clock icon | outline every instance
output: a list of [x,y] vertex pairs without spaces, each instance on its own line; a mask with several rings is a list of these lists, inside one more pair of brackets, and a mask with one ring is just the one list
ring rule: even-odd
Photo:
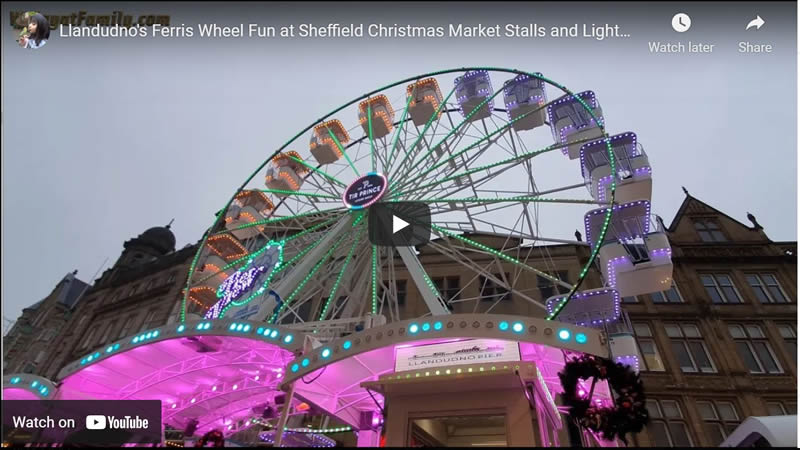
[[687,31],[691,26],[691,19],[689,15],[685,13],[678,13],[673,16],[672,21],[672,26],[675,31],[681,33]]

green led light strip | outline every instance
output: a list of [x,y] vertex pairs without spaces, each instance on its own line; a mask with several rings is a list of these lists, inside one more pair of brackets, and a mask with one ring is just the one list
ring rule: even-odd
[[240,226],[229,230],[225,230],[214,233],[211,236],[228,233],[239,230],[258,226],[281,222],[314,215],[333,212],[344,212],[345,207],[337,207],[323,210],[304,213],[288,216],[283,216],[275,218],[265,219]]
[[[609,206],[606,213],[601,231],[596,242],[598,243],[592,250],[589,260],[580,272],[578,280],[563,300],[559,302],[550,314],[546,316],[546,320],[554,320],[572,298],[584,280],[601,247],[600,243],[604,242],[613,212],[613,206]],[[600,129],[605,140],[610,166],[610,174],[616,174],[616,160],[610,140],[605,130],[604,125],[596,116],[590,107],[579,97],[564,88],[565,91],[581,103],[591,116]],[[611,176],[611,197],[608,205],[613,205],[615,201],[616,181],[616,176]]]
[[331,290],[318,319],[319,321],[325,320],[330,303],[335,297],[344,274],[353,256],[355,250],[359,242],[363,229],[361,229],[357,235],[348,253],[344,263]]
[[329,134],[335,143],[341,154],[343,154],[349,164],[356,174],[356,176],[360,176],[360,174],[354,165],[348,154],[346,153],[345,149],[340,142],[336,136],[330,128],[330,126],[326,126]]
[[308,168],[314,172],[322,175],[328,179],[338,184],[343,187],[347,187],[347,184],[341,181],[324,171],[318,168],[312,166],[300,159],[291,155],[287,156],[293,160],[299,163]]
[[294,191],[290,190],[274,189],[259,189],[260,192],[277,194],[281,194],[295,196],[299,196],[319,198],[325,198],[338,200],[339,197],[327,194],[309,193]]
[[337,240],[337,241],[315,265],[312,269],[293,291],[282,303],[279,309],[275,311],[268,321],[268,323],[274,323],[280,314],[316,273],[319,269],[328,259],[331,255],[345,239],[348,235],[344,235]]
[[395,128],[395,134],[392,145],[387,156],[387,160],[385,170],[387,173],[390,169],[394,158],[394,152],[396,148],[400,133],[404,127],[406,119],[410,104],[414,97],[416,90],[416,83],[409,96],[398,127]]
[[[419,135],[415,141],[404,153],[404,157],[398,165],[398,172],[402,166],[405,162],[409,155],[422,139],[430,126],[432,125],[434,119],[439,116],[439,115],[445,106],[448,100],[456,90],[456,85],[450,92],[443,100],[432,116],[429,119],[422,131]],[[394,186],[394,183],[391,184]]]
[[464,242],[489,253],[508,262],[521,266],[553,282],[560,282],[561,280],[551,275],[534,268],[506,254],[484,245],[458,234],[452,232],[446,229],[433,224],[431,224],[431,229],[434,229],[444,234]]
[[371,103],[367,99],[367,110],[368,132],[368,137],[370,145],[370,155],[372,166],[372,171],[375,172],[376,170],[376,156],[374,152],[374,144],[373,135],[371,107]]
[[[252,257],[253,255],[247,254],[223,266],[220,270],[201,279],[194,283],[198,285],[220,274],[242,262]],[[287,238],[279,242],[280,245],[283,245],[306,234],[313,232],[339,219],[339,217],[335,217],[328,220],[307,229],[297,234]],[[265,245],[262,249],[266,247]]]
[[[424,203],[474,203],[478,204],[485,203],[524,202],[543,203],[587,204],[604,206],[611,204],[607,202],[599,202],[595,200],[563,199],[558,199],[546,198],[535,196],[519,196],[515,197],[483,198],[474,197],[460,198],[450,198],[428,199],[415,200],[415,202]],[[387,203],[394,203],[403,202],[403,200],[388,200]]]

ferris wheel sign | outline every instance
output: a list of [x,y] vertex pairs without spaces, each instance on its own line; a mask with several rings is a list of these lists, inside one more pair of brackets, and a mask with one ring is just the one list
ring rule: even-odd
[[345,205],[349,208],[355,210],[366,208],[378,201],[382,197],[386,190],[388,184],[386,177],[382,174],[374,172],[370,172],[354,181],[345,191],[342,198]]
[[[274,269],[280,265],[281,251],[281,245],[273,243],[265,247],[264,251],[257,256],[252,262],[228,277],[218,288],[217,295],[220,299],[208,311],[204,317],[208,319],[218,319],[231,303],[244,298],[249,297],[254,287],[264,280],[268,280]],[[267,286],[261,286],[256,293],[263,293]]]

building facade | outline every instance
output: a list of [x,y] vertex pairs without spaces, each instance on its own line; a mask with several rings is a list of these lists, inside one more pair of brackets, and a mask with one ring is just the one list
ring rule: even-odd
[[[750,213],[751,226],[740,222],[688,194],[669,226],[658,220],[668,234],[673,253],[674,285],[667,291],[623,299],[624,322],[609,332],[626,331],[635,335],[642,358],[639,367],[646,390],[651,421],[647,429],[633,438],[633,446],[716,446],[748,416],[796,414],[797,402],[797,269],[796,242],[773,242]],[[421,249],[420,260],[454,313],[485,312],[543,317],[542,308],[438,254]],[[548,246],[546,254],[536,249],[523,262],[573,284],[589,257],[589,247],[569,244]],[[471,260],[498,278],[523,277],[513,288],[541,300],[566,291],[547,279],[521,272],[511,264],[495,262],[489,255]],[[399,259],[395,268],[400,320],[423,316],[429,311]],[[320,298],[299,306],[299,317],[312,321],[327,299]],[[600,273],[595,267],[588,275],[581,289],[591,289],[602,285]],[[471,236],[483,245],[498,248],[506,236]]]
[[[631,446],[716,446],[748,416],[796,414],[797,396],[796,242],[773,242],[753,216],[748,214],[751,226],[740,222],[688,194],[668,227],[659,219],[672,247],[673,285],[666,291],[622,299],[623,321],[607,331],[632,333],[638,345],[639,368],[646,390],[651,421],[645,430],[632,437]],[[188,269],[196,250],[194,245],[175,251],[175,239],[168,227],[155,227],[126,242],[121,256],[73,306],[43,360],[28,369],[52,380],[62,367],[94,349],[137,332],[177,321]],[[455,314],[488,313],[543,317],[545,312],[534,302],[567,292],[564,286],[488,255],[472,253],[468,268],[422,246],[419,257],[429,277]],[[574,283],[590,255],[589,245],[562,244],[524,248],[517,258],[567,284]],[[397,310],[381,310],[389,322],[425,316],[429,310],[398,257],[394,266],[394,295],[397,299]],[[318,294],[310,299],[299,299],[295,313],[282,323],[290,326],[317,321],[327,304],[331,304],[327,319],[365,316],[365,311],[340,311],[336,304]],[[16,326],[12,348],[28,348],[30,339],[19,333],[25,323],[37,323],[36,313],[46,302],[27,309]],[[508,248],[508,236],[476,235],[470,238],[490,248]],[[602,287],[601,272],[595,268],[590,271],[581,289]],[[26,358],[9,358],[7,372],[22,371]],[[503,286],[514,284],[513,292]]]
[[[63,366],[87,351],[144,329],[158,326],[177,320],[182,289],[185,284],[189,265],[196,249],[190,245],[175,251],[175,236],[167,226],[150,228],[140,235],[125,242],[122,253],[112,267],[104,271],[91,287],[87,286],[80,301],[70,305],[64,319],[63,325],[47,344],[45,351],[41,356],[33,347],[24,353],[26,358],[39,358],[39,362],[31,366],[32,372],[52,380]],[[20,331],[33,313],[28,311],[39,304],[27,309],[18,321]],[[14,371],[9,363],[6,373]]]
[[688,194],[667,230],[673,251],[674,285],[669,291],[624,300],[624,308],[627,312],[643,358],[640,367],[646,390],[651,421],[645,432],[638,435],[635,442],[640,445],[667,446],[718,446],[731,431],[749,416],[796,414],[797,402],[797,296],[797,242],[772,242],[752,215],[747,214],[753,225],[747,226]]
[[66,275],[63,279],[59,281],[51,293],[40,301],[24,309],[21,315],[3,338],[3,368],[5,373],[40,373],[50,360],[52,347],[66,332],[66,327],[82,297],[89,288],[88,284],[76,278],[77,271]]

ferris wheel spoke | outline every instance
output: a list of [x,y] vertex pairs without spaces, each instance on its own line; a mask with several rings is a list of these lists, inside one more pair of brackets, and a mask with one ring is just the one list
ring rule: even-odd
[[[490,203],[521,202],[555,203],[574,204],[581,204],[605,206],[611,205],[611,202],[606,202],[594,200],[570,199],[562,199],[546,198],[535,196],[516,196],[518,197],[492,198],[480,198],[472,197],[456,199],[450,198],[424,199],[417,200],[417,202],[424,203],[469,203],[473,204]],[[400,200],[390,200],[389,203],[393,203],[400,202]]]
[[298,163],[301,164],[312,171],[314,173],[319,174],[331,181],[337,184],[341,187],[347,188],[347,184],[345,183],[318,167],[315,167],[309,164],[304,161],[293,156],[289,155],[289,158]]
[[286,298],[282,302],[278,309],[272,315],[268,321],[270,323],[275,323],[283,311],[294,299],[302,290],[309,281],[317,272],[324,263],[326,263],[332,254],[345,239],[351,235],[348,233],[343,233],[334,243],[312,268],[307,275],[303,278]]
[[[468,176],[481,171],[488,170],[500,166],[514,164],[564,147],[567,145],[561,144],[556,144],[537,150],[527,152],[498,161],[493,163],[487,164],[467,170],[438,179],[430,183],[427,183],[406,191],[392,194],[391,197],[395,197],[405,195],[413,191],[427,188],[433,186],[439,185],[444,182],[454,180],[458,178]],[[490,173],[486,176],[495,176],[495,173]],[[513,165],[508,168],[514,167]]]
[[364,229],[362,227],[357,234],[351,247],[348,252],[342,267],[339,271],[336,280],[331,289],[326,301],[321,310],[318,320],[325,320],[331,302],[335,299],[344,275],[357,247],[360,242],[360,238]]
[[[433,123],[435,118],[439,117],[443,109],[446,109],[448,99],[456,92],[456,85],[451,90],[438,106],[426,123],[423,129],[419,134],[417,138],[405,152],[403,158],[398,165],[398,172],[407,159],[410,153],[414,151],[417,145],[424,137],[426,133]],[[437,126],[434,130],[434,134],[438,126],[438,122]],[[413,158],[410,162],[413,162]]]
[[384,172],[389,173],[392,164],[393,156],[392,156],[397,146],[397,144],[400,134],[403,129],[405,125],[407,115],[411,101],[414,99],[414,95],[416,92],[416,83],[413,89],[407,100],[398,127],[396,125],[393,139],[391,140],[392,144],[387,155],[387,159],[388,163],[384,167]]
[[[469,123],[472,116],[474,116],[481,108],[487,104],[503,91],[499,90],[482,101],[468,114],[464,118],[460,123],[452,127],[451,131],[448,133],[435,145],[416,163],[412,167],[409,171],[413,171],[416,167],[430,155],[433,150],[443,144],[465,124]],[[390,191],[393,189],[390,185]]]
[[497,250],[472,240],[462,235],[457,234],[436,225],[432,224],[431,229],[448,236],[466,243],[475,248],[504,260],[550,280],[561,284],[570,289],[572,286],[559,280],[551,275],[534,268],[517,259]]
[[352,168],[356,175],[356,176],[360,176],[360,174],[354,165],[349,156],[345,148],[343,147],[338,138],[330,127],[331,126],[326,126],[327,131],[337,147],[339,151],[345,158]]
[[263,226],[283,222],[295,220],[314,215],[321,215],[331,213],[344,213],[346,208],[342,206],[324,210],[307,212],[294,215],[269,218],[264,219],[232,228],[229,230],[223,230],[212,233],[208,236],[213,236],[217,235],[230,233],[230,232],[259,226]]
[[429,173],[439,168],[456,157],[462,155],[483,143],[488,141],[489,145],[496,143],[500,136],[510,130],[514,123],[534,113],[541,111],[546,105],[523,114],[503,125],[465,148],[454,153],[448,158],[442,161],[437,162],[417,176],[408,181],[410,182],[420,178],[424,178]]
[[311,197],[318,198],[339,199],[335,196],[326,194],[313,193],[309,193],[289,190],[273,189],[259,189],[260,192],[285,195],[290,196]]
[[[494,257],[486,266],[481,266],[465,255],[456,247],[452,246],[449,240],[445,237],[444,241],[448,244],[448,247],[432,241],[428,243],[436,248],[439,253],[468,268],[475,274],[468,284],[473,282],[481,276],[485,281],[490,281],[507,289],[514,294],[539,307],[545,310],[545,305],[540,301],[524,294],[518,289],[514,288],[514,284],[510,283],[505,279],[504,270],[499,270],[500,278],[489,269],[493,264],[502,267],[496,255],[489,255]],[[484,300],[484,296],[475,297],[476,301],[476,308],[473,312],[477,312],[477,306]]]

